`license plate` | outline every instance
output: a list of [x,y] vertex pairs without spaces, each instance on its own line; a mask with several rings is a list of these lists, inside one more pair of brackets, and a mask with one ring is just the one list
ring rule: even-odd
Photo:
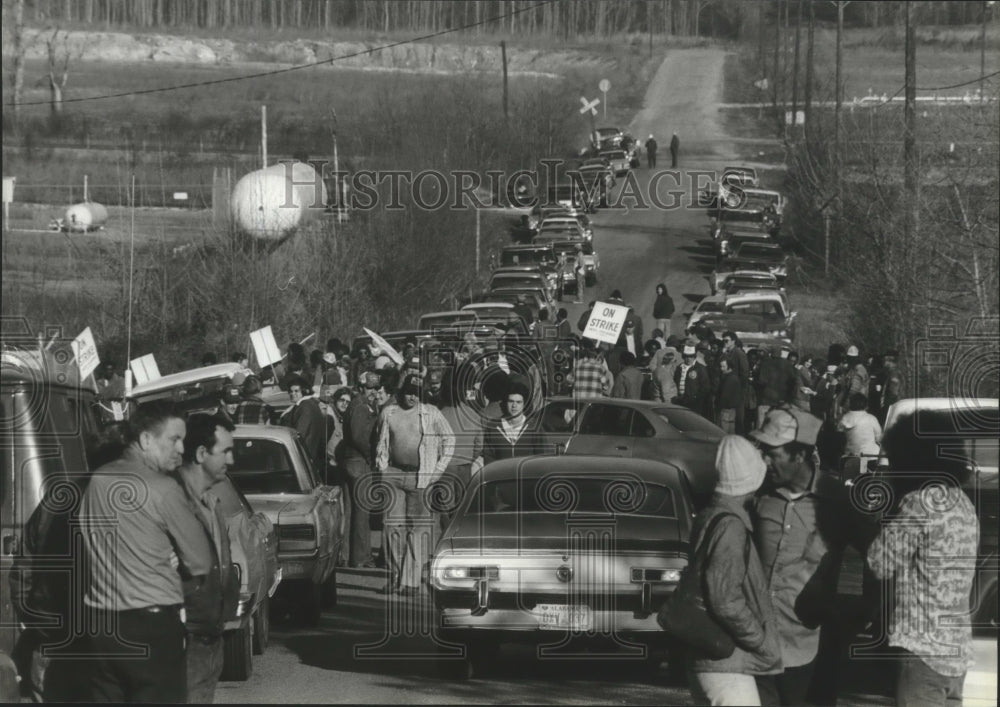
[[556,630],[587,631],[591,629],[591,608],[586,605],[539,604],[535,607],[534,612],[538,618],[540,629]]

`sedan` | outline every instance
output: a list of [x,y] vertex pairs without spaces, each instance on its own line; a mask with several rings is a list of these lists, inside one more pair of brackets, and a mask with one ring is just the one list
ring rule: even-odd
[[285,591],[294,592],[294,607],[308,625],[318,625],[323,604],[336,604],[336,561],[345,538],[343,497],[340,488],[320,484],[298,433],[288,427],[263,425],[237,425],[234,434],[234,464],[229,476],[255,509],[264,513],[277,530],[278,556]]
[[667,403],[606,398],[600,399],[565,398],[550,398],[535,421],[547,444],[556,451],[563,450],[568,454],[577,454],[654,459],[675,465],[683,472],[699,503],[707,499],[714,489],[717,478],[715,459],[718,443],[724,434],[720,428],[686,407]]
[[702,299],[694,308],[689,316],[688,323],[688,328],[692,327],[705,317],[714,314],[718,314],[723,311],[725,304],[725,297],[721,295],[712,295]]
[[491,463],[475,476],[454,519],[437,545],[429,572],[441,639],[466,646],[465,659],[444,661],[463,678],[473,677],[491,664],[501,643],[519,641],[546,644],[553,648],[573,637],[615,639],[621,657],[644,657],[663,648],[665,636],[656,620],[656,611],[676,587],[686,562],[693,509],[686,480],[675,466],[655,461],[575,456],[538,456]]
[[599,157],[606,159],[609,163],[616,176],[621,176],[627,174],[631,168],[629,155],[623,150],[618,149],[614,150],[603,151],[599,153]]
[[541,289],[548,293],[548,298],[554,298],[556,294],[556,283],[540,272],[494,272],[489,281],[489,291],[493,291],[505,288],[518,288]]
[[726,259],[726,263],[732,270],[743,269],[752,269],[765,270],[775,275],[779,283],[783,282],[787,275],[787,257],[779,245],[772,242],[744,242],[737,246]]

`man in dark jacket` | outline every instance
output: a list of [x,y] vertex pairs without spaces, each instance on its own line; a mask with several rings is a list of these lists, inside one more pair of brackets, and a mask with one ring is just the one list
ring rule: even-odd
[[744,405],[743,388],[742,383],[731,367],[727,358],[723,357],[718,361],[721,374],[719,386],[717,407],[718,411],[718,424],[726,434],[735,434],[737,419]]
[[518,382],[512,382],[509,386],[503,407],[505,415],[500,421],[487,425],[483,437],[483,463],[488,464],[496,460],[527,456],[544,453],[544,446],[538,436],[533,433],[525,415],[525,405],[530,396],[526,386]]
[[619,360],[622,368],[615,376],[615,380],[610,397],[637,400],[642,399],[643,374],[636,366],[637,357],[628,351],[622,351]]
[[371,486],[373,471],[372,438],[378,414],[376,394],[381,384],[379,375],[372,372],[362,372],[358,378],[364,392],[353,398],[345,414],[344,424],[343,463],[347,476],[351,506],[350,527],[350,557],[349,562],[352,567],[375,567],[371,556],[370,505],[366,498]]
[[656,153],[658,148],[658,144],[653,135],[651,133],[645,144],[645,147],[647,155],[647,164],[653,170],[656,166]]
[[287,379],[289,394],[293,405],[282,414],[279,424],[295,429],[299,434],[315,470],[321,476],[325,474],[326,456],[326,446],[328,439],[326,416],[321,410],[318,400],[312,393],[312,389],[302,376],[294,376]]
[[664,337],[669,337],[671,334],[671,319],[675,311],[675,306],[673,300],[670,296],[664,283],[661,283],[656,286],[656,296],[653,308],[653,315],[656,322],[656,327],[662,331]]
[[682,405],[703,416],[710,420],[710,413],[711,393],[708,372],[705,366],[696,361],[697,350],[693,345],[688,344],[684,346],[682,353],[682,364],[675,371],[675,381],[679,394],[672,402]]
[[766,412],[772,407],[787,403],[790,399],[790,394],[794,389],[796,379],[794,370],[784,359],[765,353],[760,362],[757,383],[758,404],[757,427],[762,425]]
[[679,139],[676,133],[673,133],[669,147],[671,155],[671,168],[677,168],[677,161],[679,150]]

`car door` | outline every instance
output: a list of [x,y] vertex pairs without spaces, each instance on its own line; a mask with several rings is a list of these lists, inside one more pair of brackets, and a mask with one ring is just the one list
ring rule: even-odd
[[633,430],[645,434],[645,427],[653,428],[643,419],[636,421],[637,412],[631,407],[611,403],[593,402],[583,413],[578,434],[574,435],[567,446],[567,452],[574,454],[592,454],[605,456],[632,457],[636,448]]
[[565,451],[567,443],[573,435],[581,418],[581,414],[586,405],[585,401],[568,399],[547,402],[537,416],[537,422],[546,451],[553,451],[558,454]]

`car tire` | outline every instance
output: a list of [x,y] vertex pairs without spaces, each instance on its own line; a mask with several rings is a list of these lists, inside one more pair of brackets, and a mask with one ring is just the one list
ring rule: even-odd
[[297,611],[300,622],[305,625],[311,627],[318,626],[322,617],[322,603],[323,596],[322,585],[310,580],[304,580],[298,589],[297,606]]
[[338,602],[337,581],[337,572],[335,567],[329,576],[322,585],[322,604],[326,607],[336,607]]
[[270,616],[270,598],[265,597],[258,607],[253,617],[253,636],[252,649],[254,655],[264,655],[269,642]]
[[253,633],[254,621],[250,620],[242,628],[226,632],[223,636],[223,666],[219,680],[226,681],[246,681],[252,675],[253,659]]

